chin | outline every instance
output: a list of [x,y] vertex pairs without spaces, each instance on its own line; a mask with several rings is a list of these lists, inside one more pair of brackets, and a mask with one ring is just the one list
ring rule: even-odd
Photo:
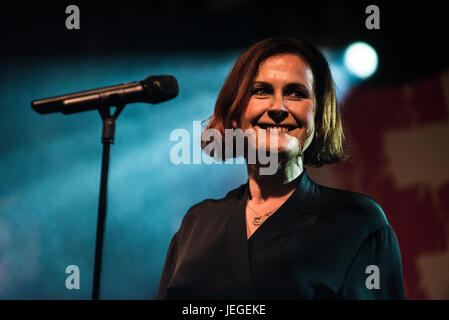
[[286,161],[292,158],[297,157],[301,154],[299,148],[295,147],[292,148],[288,143],[284,144],[280,143],[280,144],[274,146],[274,150],[270,150],[270,145],[269,143],[267,144],[261,145],[255,150],[258,152],[264,152],[268,155],[270,155],[277,154],[277,158],[281,161]]
[[[255,139],[250,139],[250,143],[249,145],[250,149],[254,150],[258,153],[263,153],[269,155],[273,153],[276,153],[279,160],[288,159],[299,156],[300,150],[298,138],[285,133],[280,133],[276,138],[267,136],[262,141],[260,136]],[[270,151],[270,147],[274,148]]]
[[300,150],[298,140],[296,137],[291,136],[287,134],[282,134],[277,137],[277,138],[272,145],[270,140],[267,140],[265,144],[261,145],[261,147],[267,149],[265,150],[269,150],[271,145],[279,154],[288,153],[286,154],[295,153],[299,153]]

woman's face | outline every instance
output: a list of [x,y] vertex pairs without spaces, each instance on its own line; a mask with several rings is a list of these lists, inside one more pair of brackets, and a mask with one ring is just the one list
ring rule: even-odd
[[[262,148],[269,150],[270,146],[278,149],[279,159],[290,159],[299,155],[310,145],[313,136],[314,122],[315,99],[313,89],[313,75],[311,69],[303,59],[293,54],[281,54],[269,58],[260,65],[254,81],[252,94],[246,109],[242,115],[240,122],[240,128],[244,131],[248,129],[255,130],[255,140],[249,140],[255,149]],[[272,135],[269,133],[277,133],[277,137]]]

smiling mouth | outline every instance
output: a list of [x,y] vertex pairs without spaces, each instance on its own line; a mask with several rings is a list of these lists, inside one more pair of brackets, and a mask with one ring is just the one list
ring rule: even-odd
[[288,132],[298,128],[298,127],[294,125],[280,124],[259,123],[258,123],[255,125],[265,130],[276,130],[279,132]]

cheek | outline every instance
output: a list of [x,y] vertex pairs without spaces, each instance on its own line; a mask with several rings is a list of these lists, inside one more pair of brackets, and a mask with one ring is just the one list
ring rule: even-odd
[[315,111],[314,102],[311,101],[305,105],[304,107],[305,115],[306,120],[307,118],[307,123],[312,124],[313,124],[315,115]]
[[291,110],[296,110],[296,112],[292,112],[293,116],[298,119],[301,123],[307,127],[313,127],[315,114],[314,107],[314,103],[311,101],[302,101]]
[[266,108],[265,104],[267,103],[264,101],[257,101],[251,98],[241,118],[241,127],[243,131],[251,126],[251,124],[255,118],[259,117],[264,111]]

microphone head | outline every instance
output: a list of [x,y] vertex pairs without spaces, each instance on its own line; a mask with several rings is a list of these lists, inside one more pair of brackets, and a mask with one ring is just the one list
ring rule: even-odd
[[147,96],[147,102],[154,104],[166,101],[175,98],[178,94],[179,90],[178,85],[176,78],[170,75],[159,75],[155,76],[150,76],[140,82],[142,85]]

